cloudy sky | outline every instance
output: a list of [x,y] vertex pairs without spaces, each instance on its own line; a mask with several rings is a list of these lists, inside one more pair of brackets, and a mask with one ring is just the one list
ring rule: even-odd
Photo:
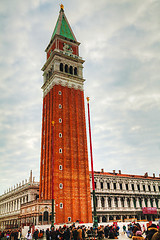
[[[78,40],[81,44],[80,49],[80,54],[86,61],[84,65],[85,95],[90,97],[94,162],[94,167],[96,171],[102,168],[106,171],[122,169],[122,173],[143,174],[147,171],[151,176],[154,172],[158,177],[160,170],[160,15],[160,0],[154,0],[86,0],[62,0],[65,7],[65,13]],[[44,50],[49,42],[59,13],[59,0],[0,0],[0,6],[0,124],[0,194],[15,184],[29,177],[29,171],[33,169],[33,174],[39,181],[40,143],[41,134],[42,94],[41,86],[43,82],[41,68],[45,62],[46,58]]]

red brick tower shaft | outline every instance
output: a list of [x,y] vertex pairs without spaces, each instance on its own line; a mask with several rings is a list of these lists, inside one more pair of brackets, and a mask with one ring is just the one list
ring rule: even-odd
[[[52,179],[54,183],[55,217],[55,222],[57,223],[74,222],[78,220],[85,222],[92,222],[91,200],[90,191],[89,171],[88,162],[87,141],[85,115],[83,84],[84,81],[82,73],[84,60],[78,56],[78,51],[79,45],[66,18],[62,7],[50,42],[46,50],[47,56],[47,60],[42,69],[44,72],[44,83],[42,87],[44,95],[43,102],[42,131],[41,156],[40,183],[40,199],[52,199]],[[53,179],[52,178],[52,157],[54,158]],[[52,121],[54,121],[54,134],[52,137]]]

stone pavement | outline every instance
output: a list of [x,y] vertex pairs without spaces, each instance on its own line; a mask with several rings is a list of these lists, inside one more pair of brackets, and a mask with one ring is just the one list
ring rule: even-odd
[[121,233],[120,234],[118,237],[119,240],[131,239],[132,238],[128,238],[127,235],[128,234]]

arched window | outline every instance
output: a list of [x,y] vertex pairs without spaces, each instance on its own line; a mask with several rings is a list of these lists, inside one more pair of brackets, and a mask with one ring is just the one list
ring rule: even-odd
[[136,199],[134,197],[133,200],[134,208],[136,208]]
[[48,221],[48,211],[45,211],[43,214],[43,219],[44,221]]
[[68,73],[68,65],[66,63],[65,68],[65,72]]
[[102,217],[102,222],[107,222],[107,220],[105,216]]
[[118,207],[118,200],[116,196],[114,200],[115,202],[115,206]]
[[145,200],[145,206],[148,207],[148,202],[146,197]]
[[60,71],[64,72],[63,71],[63,63],[60,63]]
[[74,67],[70,66],[69,71],[70,74],[73,74],[73,68]]
[[39,216],[39,221],[42,221],[42,213],[40,213]]
[[121,204],[123,208],[124,206],[124,198],[121,198]]
[[142,199],[140,197],[139,200],[140,207],[142,207]]
[[105,205],[105,201],[103,196],[101,199],[101,206],[104,207]]
[[111,198],[109,196],[108,201],[108,207],[111,207]]
[[77,75],[77,68],[75,66],[74,71],[74,75]]
[[131,199],[127,198],[127,204],[130,209],[130,200]]

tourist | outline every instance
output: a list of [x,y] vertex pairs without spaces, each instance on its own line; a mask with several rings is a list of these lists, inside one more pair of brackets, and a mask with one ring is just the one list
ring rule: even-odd
[[160,227],[156,233],[155,232],[151,239],[152,240],[160,240]]
[[134,236],[133,235],[132,240],[144,240],[144,237],[142,236],[142,232],[138,230],[137,232],[136,230],[136,236]]
[[33,238],[36,240],[38,239],[38,235],[39,233],[38,229],[36,229],[33,234]]
[[157,232],[157,226],[155,224],[151,224],[147,229],[146,233],[146,237],[145,240],[151,240],[153,235]]
[[123,225],[123,232],[125,235],[126,231],[126,227],[127,226]]
[[26,235],[26,239],[28,240],[32,239],[32,236],[30,231],[30,229]]

